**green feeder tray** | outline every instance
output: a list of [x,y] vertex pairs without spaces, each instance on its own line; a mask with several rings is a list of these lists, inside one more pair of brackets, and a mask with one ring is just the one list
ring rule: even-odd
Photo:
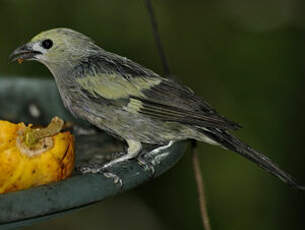
[[[151,172],[143,169],[135,160],[132,160],[113,167],[112,172],[119,176],[123,182],[123,186],[114,183],[112,179],[107,178],[101,174],[91,174],[81,175],[75,172],[70,178],[62,181],[21,191],[4,194],[0,195],[0,230],[17,228],[58,216],[67,212],[81,208],[122,192],[133,188],[143,183],[152,179]],[[6,78],[2,77],[0,80],[0,119],[8,120],[14,122],[22,122],[38,124],[47,124],[54,116],[58,116],[67,121],[72,121],[75,125],[74,132],[76,139],[76,168],[94,160],[104,161],[110,153],[117,151],[122,149],[122,144],[108,135],[93,128],[87,123],[73,118],[64,108],[54,82],[50,80],[18,78]],[[175,165],[178,160],[182,157],[187,147],[187,142],[179,142],[164,150],[155,155],[152,149],[147,149],[145,155],[146,159],[153,163],[155,170],[154,177],[157,177]]]

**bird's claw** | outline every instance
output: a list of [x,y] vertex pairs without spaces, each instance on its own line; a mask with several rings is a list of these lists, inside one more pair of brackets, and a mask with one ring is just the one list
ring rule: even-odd
[[81,166],[77,168],[77,171],[81,173],[82,174],[97,174],[101,172],[102,168],[102,167],[99,166],[94,164],[89,164],[85,166]]
[[149,171],[152,178],[153,176],[154,178],[155,173],[155,169],[153,164],[150,161],[146,160],[144,155],[141,155],[137,157],[138,164],[146,171]]
[[104,165],[96,164],[89,164],[87,165],[78,167],[77,170],[78,171],[82,174],[101,174],[103,175],[107,178],[109,178],[113,180],[114,184],[119,184],[122,189],[123,185],[123,181],[119,176],[114,173],[108,171],[106,167]]
[[103,175],[107,178],[113,179],[114,184],[119,184],[122,189],[123,186],[123,182],[121,178],[115,174],[110,172],[104,172]]

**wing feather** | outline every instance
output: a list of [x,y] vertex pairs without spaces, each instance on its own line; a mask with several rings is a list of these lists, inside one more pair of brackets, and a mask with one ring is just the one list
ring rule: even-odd
[[[193,91],[171,79],[161,77],[152,71],[141,66],[140,65],[120,56],[108,52],[100,55],[90,57],[76,68],[74,75],[78,76],[76,80],[82,88],[97,101],[100,99],[100,103],[105,103],[105,100],[131,112],[136,112],[149,117],[160,120],[178,122],[189,125],[203,127],[211,127],[234,130],[240,128],[240,125],[221,116],[202,99],[195,95]],[[125,104],[117,103],[125,100]]]
[[130,97],[133,99],[129,102],[137,106],[137,112],[155,119],[159,119],[164,121],[184,123],[184,124],[197,126],[202,127],[210,127],[226,129],[237,129],[236,125],[229,122],[221,117],[209,114],[203,114],[196,111],[190,111],[169,105],[158,103],[146,99],[140,98]]

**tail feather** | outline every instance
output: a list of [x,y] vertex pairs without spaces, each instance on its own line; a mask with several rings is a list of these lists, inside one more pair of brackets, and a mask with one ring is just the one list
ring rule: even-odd
[[282,170],[270,159],[261,153],[255,150],[248,145],[243,142],[226,131],[218,129],[201,129],[200,131],[205,135],[220,144],[224,147],[239,154],[253,162],[268,172],[282,180],[282,181],[295,188],[305,191],[305,186],[300,186],[292,176]]

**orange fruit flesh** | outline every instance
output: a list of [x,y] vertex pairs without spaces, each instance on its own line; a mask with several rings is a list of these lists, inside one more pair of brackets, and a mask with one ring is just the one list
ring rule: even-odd
[[74,153],[74,139],[70,132],[59,133],[48,139],[47,145],[39,146],[34,150],[33,149],[24,147],[22,140],[23,131],[26,127],[23,123],[15,124],[5,121],[0,121],[0,194],[8,192],[26,189],[31,187],[58,181],[66,178],[73,172],[75,156]]

